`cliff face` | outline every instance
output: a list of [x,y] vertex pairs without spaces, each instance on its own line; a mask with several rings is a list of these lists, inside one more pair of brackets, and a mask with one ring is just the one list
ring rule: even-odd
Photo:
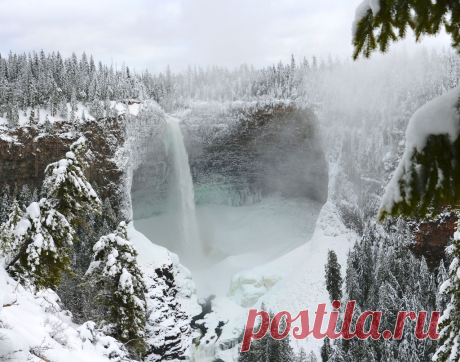
[[[198,106],[176,116],[182,120],[181,127],[188,156],[195,189],[195,199],[197,203],[214,203],[238,206],[258,201],[261,197],[279,191],[284,197],[297,197],[302,196],[323,202],[327,199],[328,172],[325,159],[315,127],[315,117],[311,111],[284,104],[251,108],[244,102],[230,107],[208,104]],[[150,152],[142,160],[133,175],[132,193],[134,219],[145,218],[165,211],[170,173],[166,129],[164,123],[160,122],[156,133],[149,143]]]
[[441,260],[445,258],[445,248],[452,241],[454,233],[456,229],[457,218],[454,213],[445,212],[438,218],[434,220],[424,221],[415,225],[413,229],[413,236],[414,244],[410,247],[416,255],[420,257],[423,256],[426,260],[428,265],[432,270],[438,267]]
[[[199,115],[191,113],[185,119],[185,131],[198,202],[213,198],[212,191],[232,190],[238,198],[226,201],[239,205],[246,202],[247,197],[264,196],[274,192],[279,192],[286,197],[306,197],[322,202],[326,202],[328,178],[326,162],[315,127],[316,119],[312,111],[305,109],[298,109],[294,106],[279,105],[266,107],[259,109],[232,109],[226,114]],[[194,122],[197,117],[208,121],[212,128],[201,123]]]
[[115,210],[119,211],[124,193],[122,180],[123,172],[117,165],[115,159],[116,152],[125,143],[125,132],[123,119],[118,120],[112,119],[104,119],[97,121],[88,121],[81,124],[77,132],[73,132],[71,124],[66,122],[56,123],[52,134],[45,133],[42,126],[21,127],[0,137],[0,191],[6,184],[17,196],[23,185],[40,190],[44,177],[44,170],[49,163],[57,161],[64,157],[70,146],[79,136],[84,135],[87,139],[88,150],[87,155],[88,167],[85,174],[91,184],[96,185],[98,194],[102,200],[109,197]]

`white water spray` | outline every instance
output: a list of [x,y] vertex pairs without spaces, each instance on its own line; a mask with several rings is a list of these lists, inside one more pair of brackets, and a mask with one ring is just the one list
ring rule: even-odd
[[180,255],[182,259],[190,264],[197,265],[202,254],[202,247],[199,234],[198,225],[196,219],[193,182],[183,137],[179,124],[180,120],[172,117],[167,117],[168,130],[167,139],[168,143],[167,148],[170,153],[172,162],[172,181],[169,195],[170,199],[171,215],[173,215],[173,223],[172,227],[176,238],[177,251]]

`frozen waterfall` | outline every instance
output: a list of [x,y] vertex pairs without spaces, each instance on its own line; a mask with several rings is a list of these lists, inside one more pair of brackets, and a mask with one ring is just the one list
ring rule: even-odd
[[169,205],[171,214],[174,215],[172,229],[174,234],[177,250],[186,263],[194,265],[198,264],[203,255],[198,226],[196,218],[195,207],[193,182],[183,137],[180,126],[180,120],[176,118],[167,116],[167,135],[166,146],[171,159],[172,170],[171,185],[169,195]]

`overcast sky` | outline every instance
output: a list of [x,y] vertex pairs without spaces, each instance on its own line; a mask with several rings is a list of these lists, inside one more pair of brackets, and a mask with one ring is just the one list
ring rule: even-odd
[[[343,58],[352,56],[351,25],[356,7],[361,0],[136,0],[123,1],[112,0],[0,0],[0,53],[5,56],[9,51],[24,52],[43,49],[47,52],[58,50],[67,57],[74,51],[79,55],[84,51],[94,56],[97,61],[120,64],[124,61],[128,65],[138,70],[145,68],[155,72],[163,71],[169,63],[173,71],[184,70],[189,63],[203,66],[215,64],[232,68],[244,62],[259,67],[282,61],[289,61],[291,53],[297,58],[305,56],[309,58],[313,55],[326,57],[330,54]],[[427,39],[422,43],[429,47],[435,46],[439,49],[450,46],[448,37],[443,34],[436,38]],[[405,42],[409,52],[414,48],[413,38]]]

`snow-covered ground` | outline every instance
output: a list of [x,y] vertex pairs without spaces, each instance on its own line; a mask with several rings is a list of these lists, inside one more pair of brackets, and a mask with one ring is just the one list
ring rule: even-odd
[[[70,312],[62,310],[58,296],[51,290],[40,292],[35,295],[14,280],[8,275],[3,266],[0,265],[0,360],[24,361],[41,361],[45,360],[56,361],[88,362],[109,361],[108,355],[115,351],[121,356],[127,353],[120,350],[122,344],[110,337],[100,334],[94,339],[97,332],[92,330],[91,321],[81,326],[72,323]],[[201,312],[194,296],[194,285],[189,271],[180,265],[178,257],[164,248],[156,245],[134,229],[131,222],[128,228],[129,235],[139,253],[138,261],[143,272],[146,277],[156,268],[173,263],[175,272],[176,284],[180,292],[178,297],[183,307],[191,316]]]
[[[88,335],[87,330],[71,322],[71,317],[69,313],[62,310],[58,303],[59,297],[50,290],[33,295],[8,276],[4,268],[0,265],[0,360],[25,361],[39,361],[48,360],[53,361],[98,362],[109,361],[108,354],[115,350],[119,350],[117,341],[110,337],[101,337],[98,343],[93,344],[87,339]],[[38,359],[37,355],[43,357]]]

